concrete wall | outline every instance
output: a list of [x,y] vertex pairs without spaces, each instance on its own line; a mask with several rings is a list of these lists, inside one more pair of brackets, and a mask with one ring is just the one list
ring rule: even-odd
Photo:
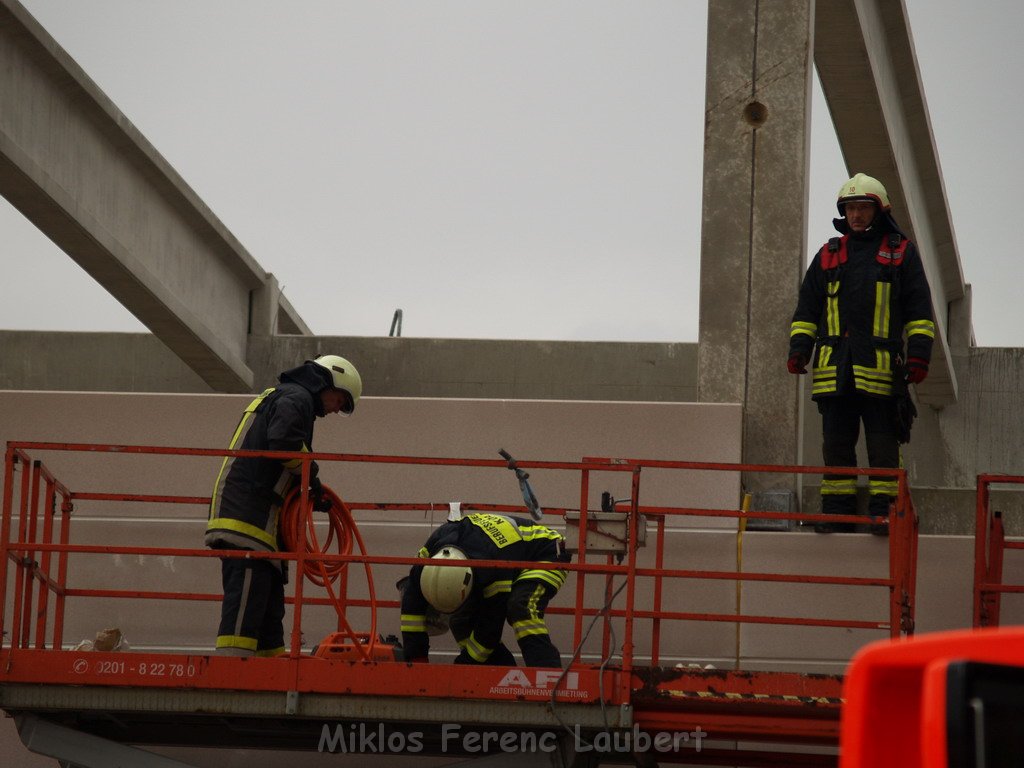
[[[392,397],[453,397],[671,402],[697,402],[696,344],[392,338],[388,337],[324,337],[278,336],[249,338],[248,358],[254,372],[253,393],[276,381],[279,372],[309,358],[328,352],[345,355],[359,367],[367,395]],[[48,391],[74,389],[80,391],[207,393],[213,391],[154,336],[147,334],[92,333],[53,333],[0,330],[0,389]]]
[[0,390],[50,390],[156,392],[212,392],[211,388],[154,335],[139,333],[96,333],[17,331],[0,331]]

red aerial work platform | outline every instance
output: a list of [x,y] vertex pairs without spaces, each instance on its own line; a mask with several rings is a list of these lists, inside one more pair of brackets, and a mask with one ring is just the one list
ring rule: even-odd
[[[110,454],[159,457],[243,455],[250,452],[158,447],[11,442],[6,451],[0,555],[0,625],[7,641],[0,655],[0,707],[17,718],[22,738],[30,748],[85,766],[109,764],[112,755],[139,765],[167,766],[167,759],[125,745],[178,745],[488,757],[514,752],[538,765],[588,765],[626,761],[718,765],[836,765],[842,683],[840,676],[663,666],[660,662],[665,633],[676,621],[699,621],[871,629],[899,638],[913,632],[917,528],[903,470],[880,470],[899,479],[899,495],[889,520],[889,575],[883,578],[664,568],[666,521],[685,516],[748,519],[825,520],[822,516],[743,510],[714,510],[641,505],[642,471],[823,473],[824,468],[587,458],[579,462],[519,462],[519,468],[577,473],[581,502],[577,509],[545,508],[547,515],[569,516],[581,531],[593,531],[602,513],[588,509],[590,473],[627,473],[631,498],[610,508],[625,523],[622,556],[587,553],[589,537],[581,535],[576,560],[563,567],[575,574],[575,587],[567,586],[548,612],[571,619],[574,654],[564,670],[480,666],[414,665],[387,659],[372,616],[398,603],[378,598],[372,585],[375,569],[415,564],[417,559],[366,552],[355,529],[341,551],[325,554],[314,541],[285,554],[213,552],[205,549],[71,544],[72,511],[78,502],[206,505],[208,497],[67,488],[35,457],[74,453],[99,459]],[[168,601],[172,604],[220,600],[219,594],[164,590],[79,588],[68,582],[69,563],[84,556],[204,558],[225,556],[277,558],[291,560],[295,573],[319,574],[329,597],[315,595],[303,578],[294,578],[291,642],[287,655],[271,659],[222,657],[204,653],[105,652],[72,650],[62,636],[68,605],[96,598]],[[698,613],[665,610],[666,594],[683,580],[841,585],[887,589],[886,618],[876,620],[759,615],[736,612]],[[341,653],[308,654],[302,648],[302,610],[332,604],[339,608],[337,641],[348,647]],[[505,468],[505,461],[335,454],[263,454],[308,461],[490,468]],[[577,652],[598,620],[602,626],[602,663],[580,663]],[[346,504],[349,510],[422,510],[439,502],[393,504],[364,502]],[[463,511],[522,512],[516,505],[462,503]],[[638,551],[645,519],[655,528],[645,539],[652,565],[641,564]],[[348,608],[372,617],[369,630],[349,626]],[[349,566],[364,571],[367,593],[355,594]],[[638,622],[651,624],[649,647],[636,647]],[[313,531],[307,506],[298,503],[299,530]]]

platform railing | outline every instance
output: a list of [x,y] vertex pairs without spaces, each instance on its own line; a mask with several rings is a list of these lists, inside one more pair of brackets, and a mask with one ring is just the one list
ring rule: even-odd
[[[629,532],[625,556],[616,564],[610,555],[595,561],[587,552],[583,534],[575,562],[543,564],[508,561],[473,561],[470,565],[564,569],[576,573],[575,605],[550,605],[548,613],[573,615],[573,645],[578,648],[587,624],[604,616],[603,654],[621,656],[622,685],[627,688],[637,654],[634,625],[637,620],[652,620],[651,665],[659,664],[662,629],[671,621],[730,622],[880,630],[893,637],[913,633],[917,545],[917,522],[903,470],[754,465],[636,459],[587,458],[577,462],[517,462],[522,469],[576,472],[580,478],[579,510],[545,507],[545,513],[557,516],[579,511],[579,531],[588,531],[590,473],[628,472],[632,483],[627,515]],[[884,579],[827,575],[664,569],[666,521],[683,516],[865,523],[864,517],[641,505],[641,476],[646,469],[691,471],[870,475],[896,478],[899,491],[889,518],[870,518],[889,527],[889,574]],[[260,558],[292,561],[300,574],[306,562],[412,566],[423,561],[414,557],[349,554],[243,552],[185,548],[69,544],[75,501],[103,501],[208,505],[210,497],[121,493],[94,489],[68,490],[32,454],[55,452],[166,456],[168,463],[181,456],[263,456],[280,460],[300,459],[304,481],[308,479],[310,461],[507,469],[507,462],[499,460],[229,450],[117,445],[9,442],[5,457],[2,525],[0,529],[0,593],[6,597],[13,567],[9,653],[12,658],[20,651],[47,648],[49,596],[54,596],[54,619],[48,647],[62,649],[65,606],[68,600],[103,597],[142,600],[219,601],[221,594],[130,589],[80,589],[67,584],[68,560],[79,554]],[[721,580],[833,585],[889,589],[888,619],[868,620],[752,615],[726,612],[684,612],[663,610],[664,586],[683,580]],[[302,578],[295,579],[289,658],[301,656],[302,606],[331,604],[330,600],[306,594]],[[607,596],[618,578],[625,606],[586,604],[585,579],[605,578]],[[641,514],[656,522],[654,568],[638,565],[638,528]],[[447,502],[403,503],[347,502],[351,510],[418,510],[447,507]],[[397,608],[398,602],[343,594],[343,605],[370,609]],[[637,586],[640,579],[653,579],[653,607],[649,610],[637,608]],[[523,513],[523,506],[463,502],[462,510]],[[622,619],[622,644],[612,648],[610,620]],[[0,629],[6,629],[5,601],[0,606]]]
[[1006,550],[1024,550],[1024,541],[1006,541],[1002,512],[991,508],[991,490],[993,485],[1024,485],[1024,476],[987,474],[982,474],[977,477],[976,500],[973,623],[974,628],[1000,626],[1001,596],[1008,593],[1024,593],[1024,585],[1003,584],[1004,554]]

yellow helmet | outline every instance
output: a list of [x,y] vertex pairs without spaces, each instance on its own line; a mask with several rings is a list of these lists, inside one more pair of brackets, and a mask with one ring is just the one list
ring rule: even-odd
[[[441,613],[430,604],[425,611],[425,623],[428,636],[437,636],[447,634],[450,628],[450,622],[449,615]],[[409,582],[409,577],[405,576],[396,583],[396,587],[403,598]]]
[[874,202],[878,207],[880,211],[890,211],[890,204],[888,196],[884,187],[878,180],[863,173],[858,173],[843,184],[838,193],[837,206],[841,216],[845,216],[844,206],[846,202],[862,200]]
[[[469,595],[472,588],[473,574],[471,567],[428,565],[423,567],[420,578],[420,589],[427,602],[440,612],[445,614],[452,613],[460,607]],[[437,560],[463,560],[468,559],[463,551],[453,546],[446,546],[431,557]]]
[[343,407],[342,412],[351,415],[361,395],[362,385],[361,377],[354,365],[344,358],[336,355],[323,355],[311,361],[330,372],[332,379],[332,386],[336,389],[346,392],[350,396],[351,407]]

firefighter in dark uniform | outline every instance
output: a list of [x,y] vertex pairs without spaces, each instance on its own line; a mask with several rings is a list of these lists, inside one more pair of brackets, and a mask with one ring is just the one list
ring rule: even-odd
[[[414,662],[427,662],[428,656],[427,610],[431,607],[444,614],[451,614],[451,630],[462,649],[455,663],[513,665],[515,659],[500,640],[506,619],[514,631],[525,665],[536,667],[562,667],[559,651],[551,641],[544,617],[546,606],[566,580],[566,571],[559,569],[521,569],[427,565],[414,565],[404,588],[401,605],[401,626],[405,659]],[[446,523],[433,532],[419,552],[420,557],[436,559],[507,560],[553,563],[569,562],[562,536],[556,531],[526,519],[495,514],[472,513],[458,521]]]
[[[857,466],[856,446],[862,421],[870,467],[899,467],[901,438],[898,406],[906,394],[906,383],[918,384],[927,376],[935,330],[929,287],[919,253],[892,218],[888,196],[881,182],[860,172],[844,184],[837,195],[840,218],[833,221],[841,236],[830,240],[814,258],[804,277],[791,327],[788,369],[791,374],[805,374],[813,352],[812,393],[823,419],[823,457],[825,466]],[[856,476],[825,475],[821,487],[823,514],[856,514]],[[870,477],[869,515],[886,517],[897,490],[897,480],[886,477]],[[814,530],[826,533],[854,530],[852,524],[818,523]],[[886,534],[885,525],[872,525],[872,533]]]
[[[311,452],[315,419],[333,413],[352,414],[363,388],[358,371],[347,359],[334,355],[325,355],[279,374],[280,384],[263,392],[247,406],[228,447],[237,450]],[[280,516],[283,500],[301,477],[301,462],[297,459],[286,461],[261,457],[226,457],[218,474],[211,500],[205,543],[210,548],[277,552],[282,550]],[[287,563],[278,560],[222,558],[223,603],[216,647],[219,654],[274,656],[284,653],[283,619],[285,607],[284,586],[287,581]],[[316,510],[326,510],[315,461],[310,468],[310,493]]]

